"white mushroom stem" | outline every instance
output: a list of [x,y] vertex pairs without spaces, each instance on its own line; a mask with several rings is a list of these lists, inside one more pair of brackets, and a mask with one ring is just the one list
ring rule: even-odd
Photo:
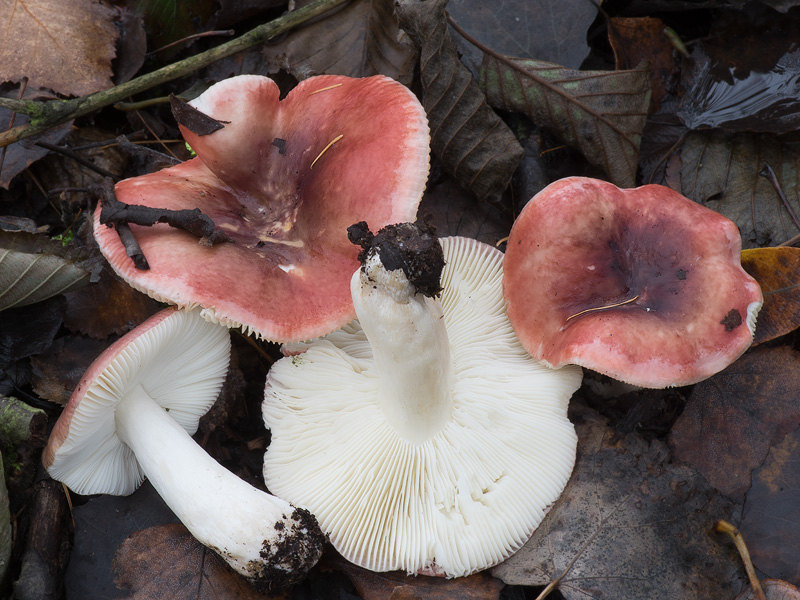
[[237,571],[250,578],[259,578],[265,569],[289,569],[291,565],[275,564],[272,559],[278,545],[295,532],[293,514],[296,509],[289,503],[254,488],[219,464],[200,447],[183,428],[170,417],[167,412],[150,397],[140,384],[117,405],[115,416],[118,437],[133,450],[144,473],[167,504],[197,540],[216,551]]
[[423,443],[439,432],[450,419],[453,403],[451,391],[454,375],[449,343],[441,306],[438,300],[418,294],[401,269],[387,271],[383,266],[377,253],[373,252],[367,260],[364,269],[357,270],[351,281],[351,291],[358,320],[372,347],[375,365],[380,377],[378,405],[400,436],[413,443]]

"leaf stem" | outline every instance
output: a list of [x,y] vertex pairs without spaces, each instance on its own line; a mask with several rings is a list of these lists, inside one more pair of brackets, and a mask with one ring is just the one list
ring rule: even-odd
[[130,96],[198,70],[222,59],[264,42],[344,3],[349,0],[314,0],[312,3],[259,26],[235,39],[196,55],[177,62],[109,89],[79,98],[41,102],[26,100],[17,101],[8,99],[0,100],[0,105],[27,114],[32,118],[30,123],[12,128],[0,134],[0,148],[50,129],[62,123],[120,101]]
[[746,545],[740,531],[730,523],[724,520],[720,520],[715,523],[714,527],[715,531],[728,534],[733,541],[739,553],[742,560],[752,588],[754,595],[757,600],[767,600],[756,574]]

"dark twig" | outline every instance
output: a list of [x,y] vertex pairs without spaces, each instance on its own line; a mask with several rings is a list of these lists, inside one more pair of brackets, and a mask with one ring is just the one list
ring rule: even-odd
[[62,147],[40,141],[39,141],[34,144],[72,159],[73,160],[104,177],[113,179],[115,176],[103,168],[96,165],[92,162],[71,149],[66,147]]
[[769,164],[765,163],[758,175],[765,177],[772,185],[787,212],[797,228],[800,229],[800,221],[788,201],[782,190],[781,185],[776,176],[773,170]]
[[152,226],[156,223],[164,223],[198,237],[201,245],[210,246],[214,244],[231,241],[228,236],[216,228],[214,222],[198,209],[173,210],[126,204],[118,200],[114,192],[113,182],[109,179],[105,179],[96,191],[102,202],[100,218],[101,224],[115,227],[126,250],[126,254],[132,259],[137,269],[148,270],[149,266],[139,245],[128,225]]
[[169,48],[203,37],[218,36],[225,36],[230,37],[236,33],[232,28],[227,30],[221,30],[207,31],[194,34],[175,41],[147,53],[145,56],[151,56]]
[[121,135],[116,138],[117,145],[129,154],[144,157],[167,165],[174,166],[183,162],[174,157],[140,144],[135,144],[129,140],[126,136]]

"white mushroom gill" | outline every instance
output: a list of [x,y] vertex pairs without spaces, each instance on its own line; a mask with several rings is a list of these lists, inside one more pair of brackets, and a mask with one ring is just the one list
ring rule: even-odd
[[581,370],[575,366],[552,371],[530,358],[517,340],[507,320],[501,290],[502,254],[489,246],[464,238],[441,239],[447,264],[443,272],[441,300],[431,300],[414,294],[401,271],[388,272],[369,262],[365,274],[355,273],[352,288],[359,320],[323,338],[291,348],[304,353],[279,360],[269,371],[263,411],[265,422],[272,431],[272,441],[265,458],[265,479],[272,492],[313,512],[338,551],[354,563],[375,571],[400,570],[460,577],[498,563],[525,543],[565,485],[573,468],[577,439],[566,414],[569,398],[580,384]]

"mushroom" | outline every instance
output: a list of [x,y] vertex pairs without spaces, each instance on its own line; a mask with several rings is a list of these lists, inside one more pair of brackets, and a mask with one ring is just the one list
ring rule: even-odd
[[386,228],[373,238],[361,224],[350,229],[352,237],[364,245],[363,266],[351,278],[351,290],[358,318],[339,331],[309,343],[287,345],[287,352],[298,354],[280,359],[269,370],[262,413],[273,438],[265,456],[264,475],[272,492],[312,511],[335,548],[348,560],[374,571],[400,570],[453,577],[466,575],[500,562],[526,541],[566,484],[574,464],[577,438],[567,415],[568,399],[581,383],[581,369],[572,366],[553,371],[530,358],[518,342],[507,319],[501,291],[502,252],[472,239],[453,237],[436,240],[428,230],[405,224]]
[[320,556],[324,539],[312,515],[247,484],[214,460],[189,436],[195,432],[200,418],[216,400],[228,368],[230,345],[228,329],[203,319],[197,311],[163,310],[113,344],[90,366],[53,429],[41,461],[51,476],[81,494],[130,495],[146,477],[195,538],[218,553],[227,563],[261,589],[283,587],[301,578]]
[[503,287],[510,320],[522,344],[533,357],[555,368],[567,364],[578,364],[628,383],[651,388],[689,385],[720,371],[739,357],[751,344],[762,295],[758,283],[742,269],[740,261],[741,239],[734,222],[662,185],[647,185],[634,189],[620,189],[608,182],[572,176],[547,186],[526,205],[512,227],[505,256]]
[[117,183],[115,193],[123,203],[170,209],[201,209],[232,242],[203,246],[190,234],[159,223],[150,228],[130,225],[151,269],[135,269],[116,232],[100,223],[100,205],[95,213],[94,233],[101,250],[115,271],[129,284],[159,300],[183,307],[201,306],[207,318],[272,341],[304,340],[331,332],[355,317],[347,283],[358,265],[356,249],[346,240],[345,227],[362,218],[378,225],[414,219],[428,175],[429,133],[423,107],[406,87],[382,75],[362,79],[329,75],[305,79],[279,101],[279,87],[266,76],[244,75],[218,82],[191,103],[194,108],[218,121],[224,127],[202,137],[181,124],[181,132],[198,157],[173,167]]

